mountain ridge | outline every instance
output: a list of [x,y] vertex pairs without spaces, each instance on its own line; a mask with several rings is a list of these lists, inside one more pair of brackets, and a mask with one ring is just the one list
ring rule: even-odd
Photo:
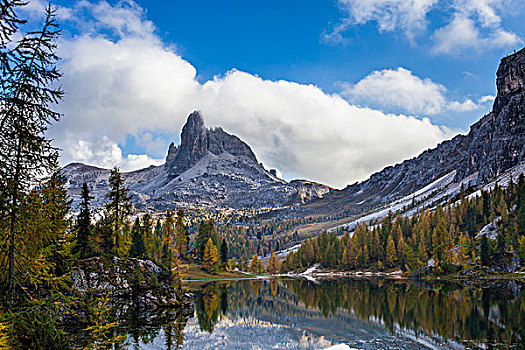
[[[123,174],[140,208],[163,209],[176,205],[197,205],[242,208],[269,207],[273,208],[291,205],[302,205],[303,215],[354,215],[381,204],[390,203],[417,192],[437,180],[447,176],[447,184],[478,185],[496,177],[511,168],[525,161],[525,47],[517,52],[502,59],[496,73],[497,95],[491,111],[470,127],[468,134],[456,136],[417,156],[372,174],[367,180],[347,186],[340,191],[309,180],[285,181],[278,178],[275,171],[267,170],[259,162],[249,146],[236,136],[227,133],[221,128],[206,128],[200,111],[192,112],[182,130],[180,145],[170,144],[164,164]],[[87,181],[99,196],[107,182],[109,170],[77,163],[72,163],[64,168],[69,183],[70,193],[74,196],[79,193],[81,182]],[[447,175],[454,172],[453,178]]]
[[[126,184],[130,189],[135,205],[142,210],[162,210],[174,207],[195,206],[208,206],[242,208],[259,208],[268,207],[273,208],[301,204],[313,198],[322,196],[333,190],[331,187],[307,180],[294,180],[289,182],[277,177],[276,171],[268,170],[259,162],[250,147],[239,138],[226,132],[221,128],[206,128],[201,111],[195,111],[189,115],[182,129],[180,145],[170,144],[165,163],[161,165],[123,173]],[[110,170],[77,162],[68,164],[63,170],[68,182],[68,190],[74,201],[74,206],[78,204],[82,183],[87,182],[95,198],[94,205],[99,207],[104,201],[104,196],[107,191]]]
[[328,213],[345,213],[350,215],[357,214],[365,209],[364,203],[369,207],[391,202],[415,192],[451,172],[455,170],[454,183],[459,183],[467,179],[466,185],[478,185],[496,177],[511,168],[525,161],[525,47],[517,52],[502,59],[496,73],[496,84],[498,92],[491,111],[471,126],[467,135],[458,135],[449,140],[444,141],[434,148],[426,150],[419,155],[392,166],[387,167],[371,175],[367,180],[350,185],[339,191],[335,191],[321,199],[313,201],[306,205],[317,212]]

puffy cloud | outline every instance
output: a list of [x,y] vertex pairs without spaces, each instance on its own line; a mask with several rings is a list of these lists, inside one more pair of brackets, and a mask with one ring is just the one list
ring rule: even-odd
[[481,48],[492,47],[510,47],[513,45],[518,44],[521,40],[516,34],[506,31],[501,28],[495,28],[486,35],[482,35],[480,30],[473,19],[458,14],[450,23],[434,32],[433,37],[435,44],[432,50],[436,53],[453,54],[458,54],[467,49],[472,49],[477,50]]
[[444,86],[433,82],[429,79],[422,79],[416,76],[410,71],[401,67],[394,70],[387,69],[373,72],[354,85],[346,84],[342,93],[352,102],[361,103],[386,109],[399,109],[412,114],[434,114],[439,113],[443,110],[446,100],[443,94],[446,90]]
[[145,154],[137,155],[128,153],[127,157],[123,157],[122,151],[118,144],[103,136],[95,142],[87,141],[79,139],[74,139],[68,144],[69,150],[69,154],[77,161],[95,165],[106,168],[111,168],[116,166],[126,171],[144,168],[150,165],[159,165],[165,162],[161,159],[153,159]]
[[335,25],[330,33],[322,33],[322,40],[329,42],[340,42],[344,40],[342,33],[351,26],[373,22],[377,23],[379,32],[390,32],[401,31],[413,45],[418,36],[426,33],[429,23],[427,16],[432,10],[451,11],[450,21],[436,29],[430,37],[432,44],[432,51],[437,54],[458,54],[468,49],[495,48],[508,48],[523,42],[517,34],[502,28],[502,16],[510,14],[509,8],[515,11],[523,8],[517,0],[455,0],[451,1],[439,0],[371,0],[367,1],[353,0],[337,0],[346,16],[340,23]]
[[[452,135],[451,131],[432,124],[430,120],[391,114],[350,104],[338,94],[327,94],[317,87],[286,81],[271,81],[235,69],[204,83],[197,82],[195,68],[158,39],[150,40],[153,30],[136,6],[126,7],[120,5],[107,7],[103,14],[112,20],[102,19],[104,26],[114,25],[118,30],[110,30],[100,34],[90,32],[60,42],[60,55],[64,58],[62,83],[67,95],[59,107],[64,114],[62,121],[52,127],[51,135],[62,150],[62,162],[79,161],[106,167],[118,165],[127,170],[159,163],[154,159],[164,157],[169,141],[178,142],[178,136],[187,116],[194,110],[201,109],[209,126],[221,126],[228,132],[235,134],[248,143],[267,168],[278,168],[286,178],[302,177],[341,187],[357,180],[362,180],[383,167],[416,155]],[[145,155],[122,155],[130,138],[153,154]],[[118,16],[126,17],[131,15],[140,18],[132,28],[122,27]],[[89,12],[94,22],[103,15],[84,1],[82,11]]]
[[359,0],[338,0],[340,6],[347,15],[341,24],[336,25],[331,33],[324,34],[323,38],[328,41],[341,40],[341,32],[345,30],[352,25],[360,25],[372,21],[376,22],[380,32],[391,32],[398,28],[412,41],[416,35],[424,31],[427,24],[426,16],[428,12],[439,0],[369,0],[365,1]]
[[470,111],[480,109],[487,100],[485,99],[476,104],[470,98],[462,102],[448,100],[445,95],[447,89],[442,85],[434,82],[427,78],[423,79],[416,76],[409,70],[400,67],[394,70],[387,69],[373,72],[355,84],[343,84],[342,95],[347,98],[350,102],[365,105],[369,107],[378,108],[384,111],[413,114],[414,115],[433,115],[443,113],[447,111],[462,112]]

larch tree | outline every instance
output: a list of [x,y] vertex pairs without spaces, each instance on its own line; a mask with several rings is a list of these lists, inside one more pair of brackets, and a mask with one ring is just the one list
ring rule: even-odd
[[393,267],[394,266],[396,262],[397,254],[395,244],[391,235],[388,236],[386,251],[386,262],[389,267]]
[[254,254],[251,262],[249,268],[250,271],[255,273],[259,273],[260,271],[260,261],[258,260],[258,256],[255,254]]
[[212,238],[210,237],[207,242],[205,248],[203,260],[203,263],[208,272],[216,273],[218,269],[219,258],[219,254],[216,246],[213,242]]
[[184,257],[188,250],[188,232],[186,226],[184,222],[184,212],[181,208],[177,212],[177,216],[175,224],[176,244],[177,250],[180,257]]
[[172,256],[175,248],[174,243],[174,224],[173,213],[168,210],[164,221],[162,232],[162,256],[161,260],[164,267],[171,271],[173,261]]
[[277,272],[277,259],[275,251],[273,252],[272,252],[268,267],[268,272],[271,274],[276,274]]
[[517,208],[517,227],[518,235],[525,235],[525,175],[521,174],[518,180],[518,184],[517,203],[516,202]]
[[182,288],[182,280],[184,273],[184,267],[181,263],[175,242],[174,220],[172,211],[167,211],[162,233],[163,240],[162,251],[162,258],[163,266],[168,270],[170,279],[173,286],[180,292]]
[[19,26],[25,22],[16,16],[15,9],[27,3],[20,1],[8,1],[0,3],[0,70],[2,75],[0,88],[0,240],[4,248],[0,251],[3,270],[7,272],[7,287],[10,297],[15,293],[16,272],[27,269],[17,249],[24,234],[21,224],[21,203],[25,195],[43,177],[51,174],[57,169],[58,151],[45,136],[48,126],[54,121],[58,121],[61,115],[51,107],[62,99],[63,92],[55,83],[62,76],[57,67],[58,56],[55,54],[60,30],[55,20],[54,10],[49,5],[46,9],[44,23],[40,30],[21,33]]
[[43,229],[48,231],[46,243],[46,248],[49,249],[49,259],[51,263],[51,270],[52,276],[57,277],[62,275],[67,272],[72,261],[71,256],[73,237],[72,238],[71,223],[69,217],[70,207],[71,201],[68,195],[66,185],[66,179],[59,169],[41,186],[41,192],[44,217],[47,219]]

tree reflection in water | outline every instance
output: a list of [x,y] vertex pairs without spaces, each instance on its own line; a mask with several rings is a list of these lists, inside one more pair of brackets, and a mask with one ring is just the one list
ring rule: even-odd
[[[200,330],[212,333],[217,323],[225,317],[233,321],[254,320],[284,325],[294,328],[305,324],[327,338],[334,334],[332,329],[344,327],[343,336],[350,336],[347,330],[354,326],[352,322],[361,322],[377,329],[387,329],[392,337],[408,333],[436,337],[471,347],[520,347],[525,339],[525,297],[520,291],[523,285],[517,282],[486,283],[483,287],[467,287],[460,284],[433,282],[418,283],[404,280],[356,279],[335,280],[314,284],[305,280],[271,280],[267,281],[251,280],[213,282],[197,286],[190,286],[195,295],[195,312]],[[152,316],[144,313],[128,314],[126,319],[120,323],[119,329],[133,344],[148,343],[163,333],[166,349],[180,349],[184,340],[184,330],[188,322],[188,316],[172,310]]]
[[[517,282],[490,283],[483,287],[466,287],[459,284],[435,282],[418,283],[404,280],[358,279],[346,279],[327,281],[320,284],[314,284],[305,280],[261,280],[229,282],[209,285],[203,288],[202,297],[211,300],[228,300],[231,317],[249,317],[273,320],[276,315],[308,317],[308,310],[319,310],[323,318],[342,313],[360,320],[382,325],[394,335],[401,331],[407,330],[440,337],[468,345],[490,345],[520,346],[525,339],[525,297],[519,292],[523,285]],[[200,327],[210,332],[219,318],[216,302],[200,302],[205,310],[198,313]],[[218,295],[213,297],[208,295],[212,291]],[[223,307],[222,314],[226,314]]]

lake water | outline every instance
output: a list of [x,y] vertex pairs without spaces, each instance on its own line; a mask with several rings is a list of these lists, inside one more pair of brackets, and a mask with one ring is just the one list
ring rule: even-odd
[[525,293],[521,291],[525,285],[517,282],[485,283],[482,288],[450,283],[418,283],[404,280],[344,279],[315,283],[304,280],[289,279],[269,280],[243,280],[193,284],[189,287],[196,295],[195,314],[186,316],[178,314],[167,317],[150,318],[138,316],[128,320],[121,330],[126,333],[130,349],[324,349],[338,345],[342,349],[419,349],[524,348],[525,336]]

